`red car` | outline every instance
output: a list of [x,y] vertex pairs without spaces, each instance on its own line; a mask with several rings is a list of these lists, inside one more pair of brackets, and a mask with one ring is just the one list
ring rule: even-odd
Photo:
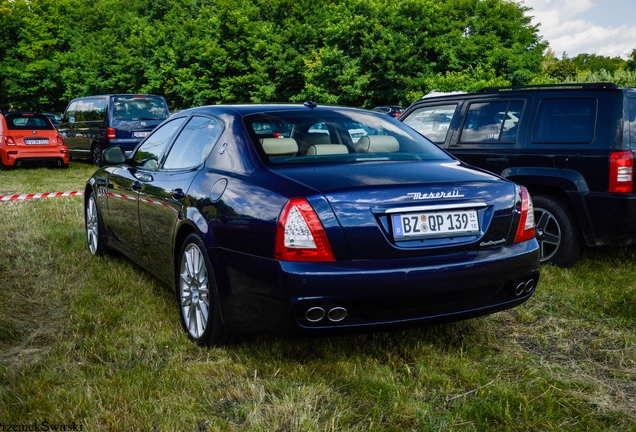
[[22,112],[10,112],[8,113],[0,113],[0,169],[4,167],[21,167],[29,165],[47,165],[67,168],[69,163],[69,157],[68,148],[48,117],[42,114],[38,114]]

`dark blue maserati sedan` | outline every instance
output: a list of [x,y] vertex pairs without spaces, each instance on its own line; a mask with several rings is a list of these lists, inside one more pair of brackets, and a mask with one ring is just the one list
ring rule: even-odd
[[292,332],[313,335],[410,327],[483,315],[517,306],[532,296],[539,278],[539,252],[535,234],[532,201],[524,188],[492,174],[469,166],[443,151],[409,127],[388,116],[360,109],[319,106],[309,101],[303,105],[257,105],[207,106],[181,111],[160,124],[127,158],[122,148],[112,147],[103,152],[103,165],[88,181],[85,192],[85,219],[89,251],[96,256],[109,249],[121,253],[175,290],[184,329],[194,342],[206,345],[220,345],[234,342],[248,332]]

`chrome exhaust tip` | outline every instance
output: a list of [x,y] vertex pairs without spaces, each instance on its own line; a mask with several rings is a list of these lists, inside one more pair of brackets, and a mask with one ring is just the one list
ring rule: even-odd
[[328,311],[328,319],[333,322],[339,322],[345,319],[347,315],[347,311],[345,308],[341,307],[335,307]]
[[520,282],[515,289],[515,294],[516,296],[520,296],[525,291],[526,287],[526,283],[522,282]]
[[305,315],[305,318],[310,322],[317,322],[321,320],[325,317],[325,311],[323,308],[319,307],[313,307],[309,309],[308,309]]
[[525,292],[529,293],[530,292],[532,291],[535,285],[535,283],[534,279],[531,279],[527,281],[525,285]]

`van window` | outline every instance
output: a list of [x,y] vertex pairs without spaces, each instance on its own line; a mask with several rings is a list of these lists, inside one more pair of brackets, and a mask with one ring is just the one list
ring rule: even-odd
[[87,121],[103,121],[106,108],[106,99],[84,99],[77,102],[77,106],[74,117],[76,122]]
[[167,118],[169,113],[164,99],[159,97],[131,95],[129,96],[120,96],[114,97],[113,106],[113,118],[117,120],[135,121],[146,120],[163,120]]
[[68,122],[73,123],[75,122],[75,113],[77,109],[77,101],[73,101],[69,106],[66,111],[64,116],[66,121],[70,121]]
[[449,128],[456,111],[457,104],[446,104],[448,105],[431,106],[418,109],[411,113],[403,122],[423,135],[435,143],[440,144],[445,143]]
[[533,143],[590,143],[593,139],[596,121],[597,100],[591,99],[543,99],[539,106],[535,123],[533,138]]
[[629,117],[630,139],[630,143],[636,143],[636,98],[629,98]]
[[499,102],[474,103],[470,104],[461,134],[460,139],[461,142],[494,143],[498,142],[505,143],[511,143],[516,141],[517,135],[518,125],[524,103],[523,101],[497,101]]

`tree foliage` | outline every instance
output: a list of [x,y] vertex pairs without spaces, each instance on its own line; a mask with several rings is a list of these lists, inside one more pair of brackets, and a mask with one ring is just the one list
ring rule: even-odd
[[432,89],[472,90],[484,85],[524,84],[542,71],[543,52],[547,46],[530,21],[527,8],[509,0],[352,0],[343,3],[323,0],[0,0],[0,21],[5,35],[0,41],[0,108],[12,104],[24,109],[61,111],[71,97],[102,93],[135,92],[163,94],[172,108],[221,103],[302,101],[310,98],[322,103],[367,107],[389,103],[407,104]]

